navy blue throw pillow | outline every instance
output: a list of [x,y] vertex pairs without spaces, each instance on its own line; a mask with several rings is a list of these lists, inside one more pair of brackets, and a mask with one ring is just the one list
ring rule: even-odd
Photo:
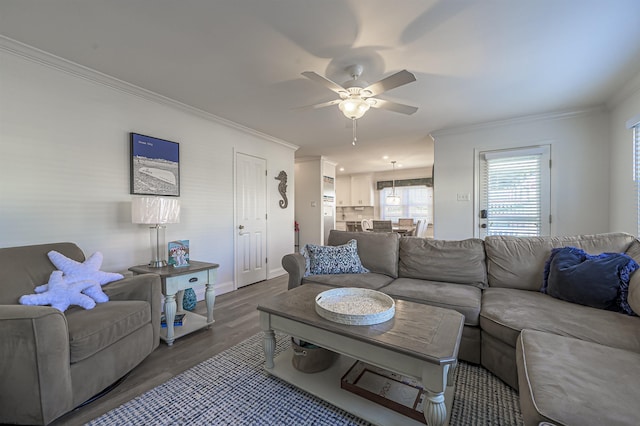
[[555,298],[591,307],[625,313],[629,315],[635,315],[627,303],[628,287],[630,275],[640,267],[631,257],[622,253],[604,253],[597,255],[591,255],[576,247],[553,248],[551,254],[545,266],[543,284],[541,291]]

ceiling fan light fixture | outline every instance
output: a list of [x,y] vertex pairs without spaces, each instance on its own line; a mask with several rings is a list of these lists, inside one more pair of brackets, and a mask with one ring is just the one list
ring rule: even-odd
[[371,105],[365,100],[358,96],[359,97],[351,97],[340,102],[338,105],[339,108],[346,117],[353,120],[361,118],[369,109]]

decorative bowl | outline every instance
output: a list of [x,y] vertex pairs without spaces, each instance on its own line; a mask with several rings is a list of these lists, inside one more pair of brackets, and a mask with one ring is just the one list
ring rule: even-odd
[[392,318],[395,314],[395,303],[393,299],[385,294],[374,290],[359,288],[337,288],[322,292],[316,296],[315,301],[316,312],[322,317],[328,320],[342,324],[355,325],[370,325],[382,323]]

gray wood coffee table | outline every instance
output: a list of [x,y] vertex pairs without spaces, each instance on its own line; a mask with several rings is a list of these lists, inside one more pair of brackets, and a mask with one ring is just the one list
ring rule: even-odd
[[[453,372],[457,362],[457,356],[465,317],[456,311],[409,302],[396,300],[396,310],[394,318],[383,323],[369,326],[353,326],[336,323],[320,317],[315,310],[315,296],[331,287],[313,284],[305,284],[283,294],[267,299],[259,305],[261,327],[264,332],[265,367],[268,372],[345,410],[375,424],[394,425],[421,424],[416,421],[340,388],[340,378],[357,359],[394,372],[421,380],[426,393],[423,412],[429,426],[440,426],[448,423],[453,397]],[[291,351],[286,351],[274,360],[274,353],[276,344],[274,330],[308,341],[341,354],[339,360],[329,369],[319,373],[307,374],[295,370],[291,364]]]

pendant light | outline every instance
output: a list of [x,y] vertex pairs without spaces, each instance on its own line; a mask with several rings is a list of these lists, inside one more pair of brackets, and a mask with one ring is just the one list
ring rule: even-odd
[[[386,198],[386,204],[389,205],[395,206],[399,206],[401,200],[400,196],[396,194],[395,185],[395,179],[392,179],[392,195],[388,195]],[[395,167],[396,161],[394,160],[395,161],[391,161],[393,168],[394,176],[395,174]]]

